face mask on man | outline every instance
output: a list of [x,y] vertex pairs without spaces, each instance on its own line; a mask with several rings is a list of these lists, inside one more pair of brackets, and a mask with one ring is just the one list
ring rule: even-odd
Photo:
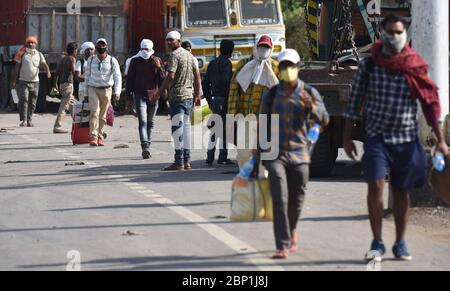
[[145,50],[141,50],[140,52],[140,56],[144,59],[146,60],[150,59],[150,58],[152,55],[153,54],[149,51]]
[[107,52],[107,47],[96,47],[96,49],[99,54],[103,54]]
[[258,57],[262,60],[266,60],[269,59],[270,55],[271,55],[272,49],[267,47],[258,47],[257,50]]
[[26,51],[29,53],[34,53],[36,50],[36,45],[32,43],[29,43],[26,48]]
[[288,67],[280,71],[280,80],[286,82],[290,83],[295,81],[298,79],[299,73],[299,69],[296,67]]
[[393,35],[388,33],[384,31],[382,31],[381,38],[384,43],[390,48],[394,50],[395,52],[400,53],[406,45],[408,36],[406,30],[405,30],[400,34],[395,34]]

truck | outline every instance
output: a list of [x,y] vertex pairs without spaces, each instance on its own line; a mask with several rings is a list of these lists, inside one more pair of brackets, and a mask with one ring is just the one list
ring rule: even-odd
[[[0,55],[7,77],[2,80],[2,87],[8,86],[13,57],[22,46],[27,35],[36,35],[39,39],[39,50],[43,52],[52,71],[56,71],[57,63],[64,54],[67,43],[72,42],[82,43],[86,41],[94,41],[101,37],[108,38],[110,45],[110,52],[123,64],[128,57],[138,50],[141,39],[146,38],[152,39],[155,45],[155,50],[161,57],[166,53],[165,34],[171,30],[178,30],[183,34],[183,41],[191,42],[193,53],[199,61],[201,71],[205,72],[209,62],[218,55],[221,40],[227,38],[235,41],[236,47],[232,62],[236,65],[239,60],[252,54],[254,45],[261,34],[269,32],[274,41],[274,52],[275,56],[285,48],[285,30],[280,0],[111,0],[96,1],[92,0],[20,0],[18,1],[2,1],[0,12]],[[46,111],[49,105],[46,101],[51,81],[46,78],[45,74],[40,74],[41,83],[37,111]]]
[[256,42],[262,34],[268,34],[272,37],[274,45],[273,53],[275,58],[286,46],[285,29],[280,0],[186,0],[182,1],[176,0],[167,0],[167,6],[165,15],[167,29],[177,29],[183,34],[183,41],[189,41],[192,46],[192,51],[199,61],[200,72],[205,72],[210,61],[219,55],[220,42],[224,39],[234,40],[235,50],[231,60],[235,66],[240,60],[251,56]]
[[[338,150],[343,147],[343,136],[345,120],[344,116],[352,86],[352,80],[360,60],[370,55],[371,46],[379,37],[379,25],[385,15],[392,13],[403,16],[407,22],[411,22],[411,2],[406,0],[307,0],[305,12],[310,50],[313,61],[304,63],[301,72],[302,79],[318,89],[322,96],[326,107],[329,112],[331,119],[329,126],[323,132],[313,154],[311,168],[312,175],[318,177],[326,177],[331,176],[338,156]],[[362,123],[355,123],[354,140],[363,141],[364,131]]]

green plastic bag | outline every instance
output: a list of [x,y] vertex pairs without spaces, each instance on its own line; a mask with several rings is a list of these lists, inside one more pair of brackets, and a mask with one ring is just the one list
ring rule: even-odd
[[199,106],[195,106],[193,111],[191,115],[191,124],[194,125],[201,123],[203,123],[212,113],[208,103],[207,103],[206,99],[202,99],[201,101],[201,105]]

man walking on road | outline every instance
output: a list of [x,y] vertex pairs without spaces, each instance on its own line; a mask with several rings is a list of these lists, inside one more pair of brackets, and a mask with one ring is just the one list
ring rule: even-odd
[[58,83],[60,83],[59,89],[61,96],[61,101],[59,109],[53,130],[54,134],[64,134],[69,132],[62,129],[62,123],[68,109],[72,115],[74,96],[74,82],[76,58],[78,53],[78,47],[77,43],[71,43],[67,45],[67,56],[62,59],[58,65],[56,77],[54,81],[54,88],[57,88]]
[[154,56],[153,43],[151,40],[145,39],[141,43],[141,48],[140,57],[132,59],[129,69],[126,82],[126,96],[127,100],[132,100],[132,93],[135,97],[135,101],[139,122],[139,133],[141,142],[143,159],[147,159],[151,158],[150,147],[152,140],[152,132],[154,125],[154,119],[156,115],[158,107],[158,103],[152,103],[151,99],[161,85],[165,77],[165,72],[162,66],[162,61],[158,58]]
[[352,140],[352,130],[355,120],[364,117],[366,134],[363,161],[364,176],[368,183],[368,204],[370,221],[374,239],[365,259],[381,261],[386,249],[382,239],[383,193],[387,171],[390,170],[390,183],[393,190],[396,231],[396,241],[392,249],[395,257],[401,260],[413,260],[405,241],[405,235],[408,218],[409,204],[409,190],[424,185],[427,165],[425,154],[418,137],[417,100],[420,101],[427,122],[433,129],[438,140],[437,150],[447,155],[449,151],[439,124],[441,111],[437,86],[428,76],[428,66],[419,54],[408,46],[404,19],[391,14],[382,21],[382,40],[374,44],[371,57],[362,61],[354,79],[348,110],[346,114],[347,119],[344,137],[344,145],[347,155],[353,159],[357,154],[356,147]]
[[264,94],[260,114],[267,115],[276,114],[280,116],[280,122],[277,126],[279,130],[272,128],[271,133],[279,133],[278,156],[275,160],[265,161],[264,164],[269,172],[269,176],[273,201],[274,229],[277,250],[273,259],[284,259],[288,257],[289,252],[297,250],[297,226],[305,199],[306,188],[309,178],[309,165],[311,161],[306,134],[308,130],[309,116],[319,125],[326,127],[329,122],[329,117],[319,92],[299,79],[300,56],[294,49],[288,49],[281,52],[278,59],[281,83]]
[[38,41],[36,37],[30,35],[26,40],[26,46],[16,55],[15,60],[16,64],[11,79],[11,87],[15,89],[17,79],[19,79],[17,86],[17,91],[19,98],[19,102],[18,106],[20,115],[21,127],[33,127],[32,118],[36,108],[39,91],[39,77],[40,69],[42,68],[46,71],[48,80],[51,78],[50,70],[42,53],[37,50]]
[[96,46],[97,54],[91,57],[88,61],[87,70],[85,80],[88,87],[88,95],[90,108],[91,113],[90,120],[90,134],[91,138],[90,145],[94,147],[97,146],[105,146],[104,139],[104,129],[107,123],[106,118],[107,110],[111,103],[111,100],[113,93],[115,101],[119,101],[122,88],[122,78],[119,64],[116,58],[109,55],[106,39],[102,38],[97,41]]
[[154,103],[158,102],[159,98],[163,95],[166,89],[170,87],[169,91],[170,113],[172,121],[172,133],[175,145],[175,160],[173,164],[163,170],[169,171],[192,170],[191,159],[191,129],[190,118],[194,104],[200,102],[201,77],[193,55],[181,47],[181,37],[180,33],[176,31],[172,31],[167,35],[166,39],[168,47],[172,52],[170,56],[167,70],[168,74],[157,94],[152,98]]

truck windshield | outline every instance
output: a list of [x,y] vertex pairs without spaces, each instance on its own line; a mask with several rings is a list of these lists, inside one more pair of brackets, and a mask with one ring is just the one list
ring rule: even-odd
[[242,25],[259,25],[278,24],[279,22],[277,3],[278,0],[240,0],[241,6]]
[[186,0],[187,22],[187,26],[192,27],[221,27],[226,26],[226,18],[224,0]]

